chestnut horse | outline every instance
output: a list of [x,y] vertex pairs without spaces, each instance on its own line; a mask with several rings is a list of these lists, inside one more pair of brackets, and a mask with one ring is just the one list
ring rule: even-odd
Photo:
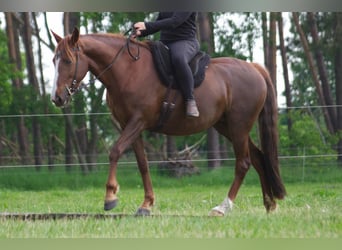
[[[109,210],[117,206],[119,185],[116,178],[117,164],[120,157],[129,146],[133,147],[144,188],[144,199],[136,214],[141,215],[149,215],[155,200],[147,159],[141,134],[145,130],[154,131],[160,115],[162,103],[168,90],[161,82],[155,69],[150,49],[146,42],[137,40],[117,34],[96,34],[80,35],[79,30],[75,28],[72,34],[63,38],[52,32],[58,44],[53,59],[55,70],[54,84],[51,98],[55,105],[61,107],[67,104],[70,100],[72,95],[79,90],[82,80],[89,70],[106,88],[107,103],[114,119],[120,125],[121,135],[112,148],[109,155],[110,165],[105,196],[104,209]],[[190,118],[186,116],[184,103],[182,98],[177,98],[174,109],[169,118],[157,132],[176,136],[193,134],[213,127],[232,142],[236,158],[235,169],[235,177],[227,195],[221,204],[211,209],[210,214],[222,216],[231,210],[238,191],[251,164],[255,167],[260,179],[263,197],[263,202],[267,212],[276,209],[276,199],[283,199],[286,192],[280,176],[278,162],[277,104],[274,89],[268,73],[264,68],[254,63],[249,63],[238,59],[228,58],[211,58],[204,81],[194,92],[200,113],[200,118]],[[258,118],[261,141],[261,150],[254,144],[249,135],[253,125]],[[179,91],[170,89],[172,95],[180,95]]]

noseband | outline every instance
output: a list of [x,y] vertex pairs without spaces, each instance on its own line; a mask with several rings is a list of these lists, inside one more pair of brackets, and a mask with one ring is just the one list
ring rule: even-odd
[[75,70],[73,78],[69,88],[67,85],[65,87],[69,96],[72,96],[83,88],[87,86],[88,84],[93,83],[107,71],[110,69],[117,60],[127,46],[128,53],[133,60],[138,61],[140,57],[140,48],[137,44],[138,52],[137,56],[134,56],[131,52],[130,47],[131,35],[127,38],[126,42],[115,55],[113,59],[109,65],[103,70],[93,79],[87,84],[77,84],[77,76],[79,60],[79,52],[80,50],[78,44],[76,44],[76,47],[72,50],[76,52],[76,59]]

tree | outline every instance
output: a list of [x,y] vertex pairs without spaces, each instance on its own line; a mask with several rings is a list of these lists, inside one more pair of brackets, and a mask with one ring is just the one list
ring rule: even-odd
[[[39,72],[40,78],[39,78],[41,93],[41,102],[38,103],[43,107],[43,113],[47,115],[52,111],[51,106],[51,102],[49,98],[46,93],[46,88],[45,83],[46,85],[44,74],[44,70],[42,58],[42,46],[45,42],[41,39],[40,32],[40,26],[38,25],[37,18],[40,14],[38,13],[32,12],[33,26],[34,26],[33,31],[35,35],[37,40],[38,60],[38,65],[37,69]],[[52,132],[51,126],[46,120],[42,127],[42,138],[44,141],[44,137],[47,145],[47,153],[49,170],[52,170],[54,167],[54,155],[56,151],[54,147],[55,136]],[[52,50],[54,49],[54,45],[52,43],[50,32],[48,31],[47,34],[50,35],[50,44],[46,43],[47,46]],[[44,22],[46,30],[48,30],[47,20],[46,13],[43,13],[44,18]]]
[[332,134],[334,131],[333,126],[327,109],[326,102],[324,98],[322,89],[319,81],[317,69],[316,69],[312,55],[310,51],[309,46],[307,39],[299,22],[299,18],[298,13],[294,12],[293,13],[293,19],[298,32],[300,36],[300,38],[306,57],[314,84],[315,84],[316,91],[318,96],[319,102],[322,107],[323,112],[325,120],[328,129]]
[[[13,92],[13,96],[17,97],[19,101],[21,100],[20,96],[20,92],[23,87],[23,82],[21,77],[19,73],[22,72],[22,64],[20,51],[19,40],[19,25],[15,16],[16,14],[12,12],[5,12],[6,26],[6,30],[8,45],[8,50],[10,62],[13,67],[13,70],[16,74],[16,76],[12,78]],[[28,145],[28,132],[26,127],[25,122],[23,117],[18,117],[16,122],[17,128],[17,138],[19,145],[19,152],[22,164],[24,165],[28,163],[29,146]],[[20,114],[24,114],[24,109],[21,102],[17,102],[17,107],[16,113]]]
[[289,79],[288,66],[287,53],[285,45],[285,41],[283,29],[283,20],[282,13],[278,13],[278,23],[279,43],[282,62],[282,66],[284,79],[285,89],[285,94],[287,107],[286,111],[287,113],[287,122],[288,132],[290,132],[292,127],[292,120],[290,116],[290,108],[292,108],[292,100],[290,83]]
[[[66,169],[69,171],[71,168],[72,161],[72,157],[73,145],[76,151],[78,160],[83,174],[88,174],[88,169],[86,165],[85,152],[86,151],[83,146],[86,140],[85,137],[86,130],[84,129],[85,125],[85,121],[83,117],[78,120],[78,129],[75,130],[74,128],[72,116],[72,107],[68,106],[63,109],[66,125],[65,123],[66,133],[65,139],[66,141]],[[73,28],[79,26],[79,14],[75,12],[65,12],[63,18],[64,30],[64,34],[67,35],[72,32]],[[78,93],[80,94],[75,96],[76,101],[76,105],[74,105],[76,112],[81,110],[80,114],[84,112],[84,103],[80,101],[83,97],[83,93]]]
[[[32,107],[31,114],[38,110],[32,105],[37,101],[41,99],[39,88],[38,80],[36,76],[35,59],[34,61],[32,41],[31,13],[27,12],[23,12],[21,15],[24,23],[23,28],[23,40],[25,49],[26,63],[28,75],[29,84],[31,87],[31,98],[30,102]],[[38,171],[43,162],[42,155],[41,126],[37,116],[32,116],[32,122],[34,153],[34,161]]]
[[[7,50],[6,37],[5,33],[0,29],[0,73],[1,71],[0,78],[0,114],[8,114],[13,101],[12,91],[11,87],[11,83],[10,81],[13,76],[11,66],[9,62],[9,55]],[[3,164],[4,154],[5,156],[5,150],[8,140],[6,133],[6,125],[4,119],[1,119],[0,124],[0,165]]]
[[318,70],[319,78],[321,83],[323,95],[325,102],[328,107],[327,108],[333,131],[335,132],[337,126],[336,115],[336,111],[332,104],[334,104],[328,80],[328,75],[323,56],[323,52],[318,32],[317,24],[315,16],[313,12],[308,12],[307,17],[311,36],[313,40],[313,48],[316,61],[316,65]]
[[342,66],[342,13],[340,12],[336,12],[338,13],[334,13],[336,21],[335,27],[334,46],[336,51],[335,52],[334,62],[335,64],[334,70],[335,74],[336,95],[337,117],[337,129],[338,137],[339,139],[337,144],[338,160],[340,164],[341,167],[342,165],[342,70],[341,72]]
[[[199,34],[201,45],[202,50],[206,51],[208,54],[213,55],[215,50],[214,48],[213,31],[212,22],[213,24],[213,18],[211,13],[205,12],[198,12],[198,24]],[[217,131],[212,127],[207,130],[207,151],[208,167],[211,169],[217,167],[221,165],[220,156],[220,148],[219,135]]]
[[[339,120],[338,116],[338,109],[334,107],[337,103],[340,97],[338,82],[339,73],[337,69],[339,62],[335,60],[338,55],[338,46],[334,46],[340,35],[337,30],[337,19],[335,13],[323,13],[305,13],[307,14],[292,13],[293,22],[295,29],[293,39],[291,46],[292,53],[296,58],[291,59],[294,76],[293,87],[294,101],[298,101],[297,96],[302,95],[305,105],[320,106],[308,109],[309,113],[315,121],[321,132],[323,142],[329,145],[336,150],[336,144],[341,139],[337,128]],[[331,93],[336,93],[336,102],[334,105],[334,99]],[[322,117],[318,111],[321,111]]]
[[277,78],[277,74],[276,52],[277,48],[276,43],[276,21],[277,13],[271,11],[270,15],[269,28],[268,45],[266,48],[268,57],[267,58],[267,62],[266,60],[265,64],[269,71],[276,93],[277,91],[277,86],[276,82]]

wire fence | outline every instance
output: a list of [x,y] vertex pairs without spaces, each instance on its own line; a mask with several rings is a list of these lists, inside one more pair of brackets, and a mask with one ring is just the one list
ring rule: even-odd
[[[35,113],[29,114],[14,114],[0,115],[1,120],[2,119],[9,118],[21,118],[42,117],[53,117],[74,116],[88,116],[107,115],[111,115],[111,113],[109,112],[87,112],[85,113],[57,113],[59,114],[53,113],[43,113],[39,114]],[[311,109],[334,108],[342,108],[342,105],[303,105],[303,106],[283,107],[278,107],[278,111],[285,110],[291,110],[306,109],[310,108]]]
[[[280,155],[279,159],[281,167],[298,167],[307,168],[313,165],[322,167],[337,166],[338,164],[337,159],[342,156],[338,154],[314,154],[309,155],[305,153],[306,151],[304,147],[301,151],[304,153],[300,155]],[[98,161],[95,163],[79,163],[77,160],[77,154],[72,155],[73,163],[66,164],[63,159],[61,159],[52,164],[45,163],[41,164],[22,164],[18,158],[7,157],[8,164],[0,165],[0,169],[21,168],[52,168],[56,169],[68,167],[86,167],[91,165],[96,166],[109,166],[109,160],[105,160],[109,156],[106,154],[101,154],[97,155]],[[207,167],[208,162],[213,161],[219,161],[222,167],[235,167],[235,157],[232,151],[222,152],[222,153],[231,155],[231,157],[223,158],[207,159],[208,151],[199,151],[196,156],[191,159],[177,159],[177,163],[188,163],[190,160],[192,164],[201,166],[202,167]],[[119,161],[118,165],[123,167],[126,170],[136,170],[137,163],[132,153],[125,153]],[[148,160],[149,166],[156,166],[170,161],[166,159],[165,160],[161,159],[162,160]],[[150,159],[161,158],[157,156],[151,154],[147,154],[147,158]],[[26,162],[33,162],[33,156],[31,159]],[[46,159],[47,155],[42,157]]]
[[[300,167],[304,169],[308,168],[313,165],[319,165],[323,167],[337,166],[337,161],[335,160],[342,157],[342,156],[336,153],[326,152],[326,149],[318,150],[318,152],[314,154],[304,146],[305,147],[297,147],[289,149],[282,148],[282,151],[291,152],[287,155],[280,155],[279,159],[282,167]],[[1,157],[0,169],[38,168],[46,168],[63,169],[67,167],[85,167],[90,165],[93,163],[78,163],[77,154],[69,156],[74,159],[73,162],[75,163],[65,164],[65,154],[52,155],[54,160],[53,164],[46,163],[47,161],[41,164],[33,164],[34,160],[34,156],[30,156],[23,165],[22,161],[18,155],[6,155]],[[41,117],[85,116],[110,116],[110,112],[103,112],[93,113],[89,113],[51,114],[22,114],[0,115],[0,118],[6,122],[6,119],[24,118]],[[235,160],[233,150],[230,148],[229,150],[220,152],[220,155],[225,155],[225,157],[216,158],[215,161],[220,161],[222,166],[234,167],[234,162]],[[124,166],[125,171],[136,170],[136,163],[132,154],[129,151],[119,162],[119,166]],[[207,159],[208,151],[198,151],[196,156],[190,161],[201,166],[206,166],[209,160]],[[341,105],[336,105],[328,106],[309,106],[283,107],[279,107],[279,110],[311,109],[332,108],[338,108],[342,107]],[[101,152],[95,156],[97,159],[96,166],[108,166],[109,164],[107,152]],[[162,158],[161,156],[148,153],[149,164],[153,166],[167,162],[166,160],[158,160]],[[43,155],[42,158],[47,159],[49,155]],[[92,155],[83,155],[87,158]]]

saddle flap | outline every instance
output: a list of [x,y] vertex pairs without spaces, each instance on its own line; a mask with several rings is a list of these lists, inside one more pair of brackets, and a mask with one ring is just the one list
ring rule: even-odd
[[[159,75],[160,79],[164,85],[168,86],[172,85],[172,88],[179,88],[176,84],[172,65],[171,63],[170,52],[168,47],[160,41],[151,41],[150,46],[154,63],[157,71]],[[199,86],[205,77],[205,67],[209,64],[210,60],[210,56],[206,53],[202,51],[199,51],[190,62],[189,64],[192,71],[195,83],[195,88]]]

